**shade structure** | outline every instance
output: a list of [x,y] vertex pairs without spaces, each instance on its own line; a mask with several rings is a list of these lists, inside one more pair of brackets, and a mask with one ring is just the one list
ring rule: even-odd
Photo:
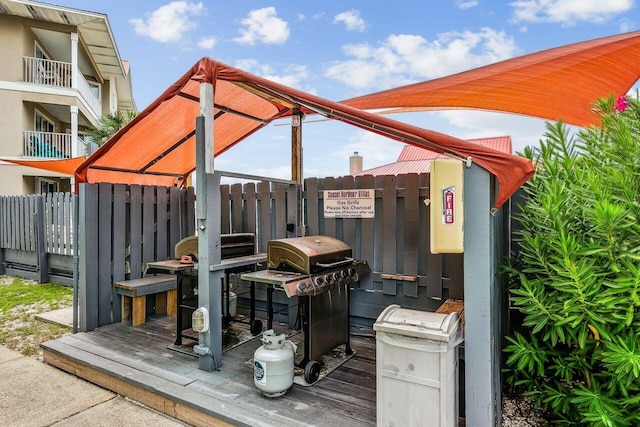
[[569,124],[583,127],[600,124],[597,115],[592,111],[593,103],[600,98],[625,95],[640,76],[640,31],[637,31],[568,45],[523,56],[453,75],[375,93],[343,101],[347,105],[362,109],[393,109],[387,112],[400,112],[465,108],[522,114],[555,121],[561,120]]
[[1,158],[0,160],[23,166],[26,166],[58,173],[73,176],[77,167],[85,161],[87,157],[75,157],[77,158],[53,159],[33,159],[23,158],[19,159],[5,158]]
[[297,110],[307,114],[318,114],[403,142],[472,161],[496,176],[499,184],[499,193],[494,205],[499,206],[533,174],[533,166],[529,160],[487,148],[447,135],[413,126],[309,94],[265,79],[209,58],[202,58],[156,100],[104,144],[75,171],[76,186],[83,182],[135,183],[171,186],[180,185],[195,168],[195,118],[200,114],[199,87],[201,82],[211,83],[214,88],[214,155],[219,155],[248,136],[277,119],[289,116]]

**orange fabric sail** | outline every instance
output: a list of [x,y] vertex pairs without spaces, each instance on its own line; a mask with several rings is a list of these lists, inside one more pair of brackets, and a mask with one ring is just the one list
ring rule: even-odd
[[453,75],[353,98],[341,103],[361,109],[394,109],[389,112],[437,110],[465,108],[522,114],[555,121],[560,119],[566,123],[583,127],[599,124],[598,117],[592,111],[593,103],[600,98],[625,95],[640,76],[640,31],[636,31],[559,47],[523,56]]
[[82,182],[101,182],[151,184],[168,186],[180,185],[195,168],[195,119],[199,114],[199,82],[211,82],[214,87],[214,155],[218,155],[274,120],[290,115],[295,108],[307,114],[318,114],[406,143],[466,159],[470,156],[474,162],[496,176],[499,184],[499,192],[495,205],[502,205],[533,173],[533,166],[529,160],[487,148],[450,136],[413,126],[309,94],[265,79],[209,58],[203,58],[156,100],[104,144],[75,171],[76,186]]
[[16,159],[2,158],[0,160],[19,165],[26,166],[49,171],[72,176],[79,165],[83,163],[86,159],[86,157],[75,157],[77,158],[53,159]]

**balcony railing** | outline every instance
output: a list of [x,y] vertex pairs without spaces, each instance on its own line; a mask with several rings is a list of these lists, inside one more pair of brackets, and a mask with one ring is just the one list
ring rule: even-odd
[[[67,62],[49,60],[31,57],[23,57],[24,65],[24,81],[30,83],[65,88],[73,88],[72,79],[72,64]],[[77,71],[78,81],[77,88],[80,94],[99,118],[102,114],[102,109],[100,100],[93,93],[90,86],[79,70]]]
[[52,158],[72,158],[72,143],[71,134],[34,131],[23,131],[23,155],[29,157]]
[[71,78],[72,64],[70,63],[30,57],[24,57],[24,78],[25,82],[66,88],[72,88]]
[[102,114],[102,108],[100,100],[95,96],[89,84],[86,80],[78,70],[78,89],[81,95],[86,101],[90,107],[96,114],[99,118]]

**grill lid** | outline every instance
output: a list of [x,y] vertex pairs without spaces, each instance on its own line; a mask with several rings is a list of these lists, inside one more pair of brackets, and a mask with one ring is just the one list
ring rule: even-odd
[[272,240],[268,242],[267,267],[271,269],[287,269],[307,274],[319,271],[323,269],[335,266],[342,262],[352,262],[352,248],[342,241],[329,236],[318,235],[310,236]]

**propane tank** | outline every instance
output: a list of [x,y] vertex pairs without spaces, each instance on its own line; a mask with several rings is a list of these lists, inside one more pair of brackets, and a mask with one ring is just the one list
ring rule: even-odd
[[258,348],[254,354],[254,384],[266,397],[275,397],[283,395],[290,388],[293,383],[294,375],[294,364],[295,346],[291,341],[287,340],[285,334],[275,335],[273,328],[263,333],[262,341],[263,345]]

